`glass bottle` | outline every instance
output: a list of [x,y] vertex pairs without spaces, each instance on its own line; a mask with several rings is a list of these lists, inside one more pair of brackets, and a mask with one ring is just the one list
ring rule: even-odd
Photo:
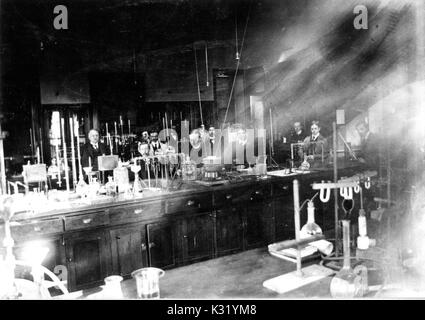
[[108,176],[108,181],[105,186],[107,196],[116,196],[116,185],[114,181],[112,176]]
[[93,177],[91,183],[89,184],[90,196],[91,197],[96,197],[98,192],[100,188],[100,184],[97,180],[97,177]]
[[300,235],[301,238],[305,238],[318,234],[322,234],[322,230],[315,222],[314,209],[315,211],[314,204],[311,200],[310,202],[309,200],[307,210],[308,216],[307,223],[301,228]]

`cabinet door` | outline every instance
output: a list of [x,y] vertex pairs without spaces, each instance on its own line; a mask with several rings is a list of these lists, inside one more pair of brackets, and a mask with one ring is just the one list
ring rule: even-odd
[[208,258],[212,258],[214,254],[214,239],[213,228],[214,222],[212,213],[205,213],[182,220],[181,227],[181,233],[182,231],[181,239],[183,254],[183,263],[187,263],[197,261],[204,260]]
[[245,213],[243,218],[244,234],[244,249],[249,249],[258,247],[269,244],[272,240],[273,227],[272,218],[272,209],[271,202],[266,202],[262,203],[257,203],[248,205],[245,209]]
[[125,277],[130,276],[133,271],[148,265],[147,256],[146,235],[144,225],[139,225],[137,226],[132,226],[116,229],[110,231],[111,239],[112,269],[114,274],[119,274]]
[[66,236],[65,243],[68,269],[69,273],[69,288],[71,291],[78,290],[85,288],[104,284],[104,279],[108,274],[110,270],[109,264],[110,262],[110,253],[109,238],[106,233],[107,232],[88,232],[75,234]]
[[242,214],[241,210],[236,207],[231,208],[218,210],[216,212],[216,248],[217,256],[220,256],[237,252],[242,250],[243,246],[243,233],[242,218]]
[[153,223],[147,225],[147,237],[148,251],[149,265],[154,267],[163,268],[170,268],[176,266],[176,254],[175,231],[175,225],[171,223]]
[[281,197],[273,199],[273,208],[274,226],[275,236],[274,241],[281,241],[295,238],[295,227],[294,218],[293,199],[289,197]]

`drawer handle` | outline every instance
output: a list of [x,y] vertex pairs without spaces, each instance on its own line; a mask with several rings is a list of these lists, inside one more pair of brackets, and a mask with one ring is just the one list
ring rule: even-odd
[[84,224],[88,224],[93,220],[90,218],[86,218],[88,219],[84,219],[82,220]]
[[191,200],[190,199],[187,203],[187,206],[193,206],[195,203],[195,201]]
[[226,195],[226,199],[228,200],[232,198],[232,195]]
[[283,190],[288,190],[289,188],[289,186],[287,185],[285,185],[283,186],[282,187]]
[[35,232],[40,232],[41,230],[42,229],[38,226],[35,226],[34,229]]
[[135,212],[133,213],[137,215],[142,213],[143,211],[143,209],[136,209],[133,211]]

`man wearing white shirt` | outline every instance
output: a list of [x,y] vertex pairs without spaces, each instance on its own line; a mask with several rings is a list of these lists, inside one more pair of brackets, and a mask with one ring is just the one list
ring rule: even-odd
[[327,141],[320,133],[320,125],[318,121],[313,121],[311,127],[311,135],[307,136],[304,141],[304,147],[303,147],[305,159],[312,161],[318,160],[322,160],[327,157],[328,147]]
[[151,132],[150,137],[150,151],[151,155],[155,155],[157,151],[161,149],[161,145],[158,139],[158,132]]

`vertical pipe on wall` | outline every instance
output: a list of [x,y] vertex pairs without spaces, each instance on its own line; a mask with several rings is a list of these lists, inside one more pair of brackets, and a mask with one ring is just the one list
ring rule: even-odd
[[[334,225],[335,231],[335,255],[338,256],[339,248],[338,249],[339,237],[339,233],[338,200],[338,190],[336,187],[334,190],[334,211],[335,227]],[[337,183],[338,179],[337,158],[337,128],[335,120],[333,123],[333,173],[334,183]]]

